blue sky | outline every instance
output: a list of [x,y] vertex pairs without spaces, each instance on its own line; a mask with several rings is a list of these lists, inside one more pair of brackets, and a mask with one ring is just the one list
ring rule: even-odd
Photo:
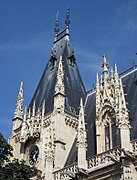
[[13,115],[20,82],[22,79],[24,82],[24,90],[25,100],[24,105],[28,105],[32,97],[39,80],[45,67],[50,55],[50,50],[53,44],[54,36],[54,28],[56,12],[59,11],[59,18],[60,30],[64,27],[65,16],[67,7],[69,6],[71,10],[71,23],[70,27],[71,41],[72,46],[74,46],[75,54],[81,75],[87,90],[91,89],[93,83],[95,83],[95,78],[96,72],[101,72],[102,55],[106,52],[109,65],[113,66],[115,62],[117,63],[119,72],[121,72],[133,66],[133,63],[137,64],[137,16],[137,0],[87,0],[30,0],[1,0],[0,3],[0,66],[1,67],[0,74],[0,80],[1,84],[0,89],[0,133],[1,131],[6,139],[7,139],[11,132],[11,128]]

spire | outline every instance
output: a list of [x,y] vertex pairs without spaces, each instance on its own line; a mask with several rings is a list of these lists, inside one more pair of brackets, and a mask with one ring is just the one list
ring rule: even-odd
[[106,58],[106,54],[104,54],[103,58],[104,58],[102,66],[104,68],[104,72],[108,72],[108,64]]
[[20,142],[23,143],[25,142],[26,132],[26,126],[27,112],[27,107],[25,107],[23,120],[22,125],[21,131]]
[[99,77],[97,72],[96,79],[96,111],[98,111],[98,109],[100,102],[100,90]]
[[96,77],[96,82],[98,85],[99,81],[99,77],[97,72]]
[[36,108],[35,99],[33,103],[32,116],[34,117],[35,116],[35,112]]
[[59,23],[58,18],[59,14],[58,10],[56,16],[55,29],[54,30],[56,36],[59,32]]
[[117,64],[115,63],[114,75],[115,81],[115,85],[117,85],[118,87],[119,83],[119,79],[117,67]]
[[114,81],[114,72],[112,67],[111,69],[111,81],[112,85]]
[[24,113],[24,117],[23,122],[26,122],[27,116],[27,107],[25,107]]
[[16,108],[14,114],[14,119],[18,117],[22,119],[23,117],[22,118],[23,114],[23,103],[24,99],[23,92],[23,82],[21,82],[18,95],[16,104]]
[[57,80],[55,88],[55,94],[59,93],[64,94],[64,76],[63,67],[62,60],[62,56],[60,56],[58,68],[57,75]]
[[106,58],[106,54],[104,54],[103,58],[104,56],[104,58],[102,66],[104,70],[103,69],[104,77],[104,85],[108,80],[108,68],[109,68]]
[[30,120],[31,116],[31,109],[29,107],[28,113],[28,117]]
[[65,19],[66,28],[69,28],[70,22],[70,8],[68,8],[66,15],[66,21]]
[[100,87],[102,91],[103,88],[103,77],[101,73],[100,78]]
[[44,99],[42,106],[42,117],[44,117],[45,113],[45,101]]
[[80,102],[80,106],[79,117],[79,121],[78,130],[82,129],[83,130],[85,131],[85,126],[84,113],[83,101],[81,97]]
[[77,139],[78,155],[78,167],[81,168],[86,169],[87,167],[86,155],[87,147],[86,133],[85,124],[84,112],[83,101],[81,97],[80,104],[79,119],[78,130]]

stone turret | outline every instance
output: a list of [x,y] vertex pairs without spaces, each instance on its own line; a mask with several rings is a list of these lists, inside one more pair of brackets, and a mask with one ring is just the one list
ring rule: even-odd
[[20,127],[21,123],[23,119],[23,103],[24,99],[23,90],[23,82],[21,82],[18,95],[17,97],[16,106],[14,114],[13,123],[13,131]]
[[77,140],[78,156],[78,167],[83,169],[87,169],[86,153],[87,149],[87,139],[85,125],[84,111],[83,102],[82,98],[81,97],[80,104],[79,118],[78,131],[77,136]]
[[65,133],[64,129],[65,125],[65,121],[64,112],[65,102],[64,85],[64,74],[62,60],[62,56],[60,56],[58,67],[57,74],[57,78],[55,88],[54,101],[54,105],[53,120],[55,123],[55,147],[56,145],[55,152],[55,169],[61,168],[62,165],[63,167],[64,155],[64,151],[65,147],[63,150],[62,146],[65,146],[64,137],[64,133]]

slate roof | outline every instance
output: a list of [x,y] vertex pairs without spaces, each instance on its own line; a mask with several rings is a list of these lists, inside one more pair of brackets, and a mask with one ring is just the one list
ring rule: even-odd
[[[129,118],[131,126],[132,126],[131,131],[131,140],[133,140],[137,139],[137,66],[133,67],[134,68],[129,69],[120,75],[120,77],[122,80],[123,85],[124,89],[124,93],[126,94],[125,99],[126,97],[127,106],[129,110]],[[96,109],[95,106],[96,98],[96,94],[95,90],[88,92],[87,95],[85,102],[85,117],[87,133],[87,142],[88,146],[87,151],[87,158],[92,156],[96,154],[96,140],[95,133],[96,135],[95,128]],[[71,150],[68,158],[66,162],[66,166],[67,165],[74,163],[76,160],[76,140],[75,140]]]
[[86,93],[80,74],[75,60],[74,51],[70,44],[69,38],[68,29],[66,29],[61,32],[58,35],[53,47],[50,58],[48,62],[44,72],[38,85],[33,97],[29,106],[32,110],[34,100],[35,100],[36,106],[36,110],[42,107],[42,104],[44,100],[46,104],[45,108],[45,112],[47,113],[53,110],[54,101],[53,100],[54,95],[55,91],[55,87],[57,71],[58,64],[60,55],[62,55],[62,59],[64,71],[64,77],[65,93],[66,97],[65,104],[65,109],[70,112],[78,114],[78,109],[81,96],[84,100],[86,96]]
[[[63,64],[64,72],[64,80],[66,100],[65,101],[65,109],[70,112],[78,114],[78,109],[81,96],[85,102],[85,111],[86,117],[85,115],[87,134],[87,140],[88,144],[87,157],[91,157],[92,155],[96,154],[95,125],[95,119],[96,113],[95,102],[96,100],[95,91],[90,92],[86,93],[79,71],[75,59],[74,51],[71,47],[69,39],[69,34],[66,28],[63,31],[59,33],[55,40],[51,55],[44,72],[37,87],[33,97],[29,106],[32,110],[34,99],[36,104],[36,109],[41,108],[44,100],[46,101],[45,112],[47,113],[53,110],[54,100],[55,87],[58,64],[60,55],[62,55]],[[126,95],[127,93],[126,100],[128,103],[128,109],[130,110],[129,114],[131,126],[132,126],[131,133],[131,140],[137,139],[137,66],[128,70],[121,75],[122,82],[124,86],[124,91]],[[71,149],[67,160],[65,165],[69,165],[76,161],[76,138]]]

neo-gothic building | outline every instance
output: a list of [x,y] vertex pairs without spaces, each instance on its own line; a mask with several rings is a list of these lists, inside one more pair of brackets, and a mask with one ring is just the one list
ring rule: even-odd
[[96,88],[90,92],[86,92],[76,62],[74,50],[71,46],[69,36],[69,28],[70,20],[68,11],[65,22],[66,26],[64,30],[60,32],[58,25],[58,19],[56,20],[55,35],[55,41],[47,65],[28,108],[23,111],[24,90],[22,81],[21,83],[17,100],[13,121],[13,126],[12,133],[9,140],[14,149],[14,158],[23,159],[31,166],[36,166],[41,172],[36,179],[53,180],[84,179],[93,180],[137,180],[137,162],[136,158],[137,152],[137,69],[136,65],[119,76],[116,63],[114,69],[109,70],[108,62],[104,54],[102,75],[96,75]]

